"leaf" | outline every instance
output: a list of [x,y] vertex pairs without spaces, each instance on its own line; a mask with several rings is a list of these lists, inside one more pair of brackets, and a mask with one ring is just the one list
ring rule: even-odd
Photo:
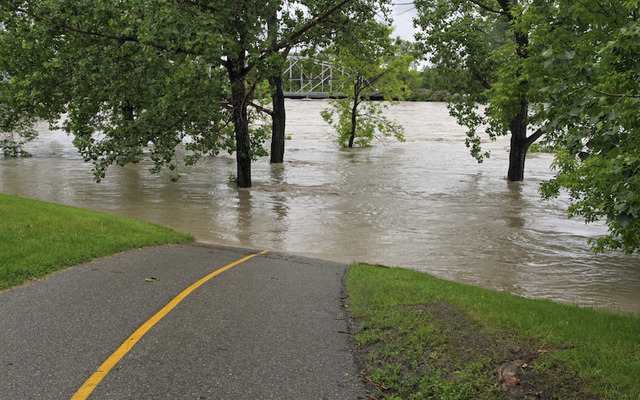
[[621,214],[616,217],[617,221],[623,229],[624,228],[628,228],[631,223],[633,219],[633,217],[629,215],[625,214]]
[[159,281],[159,279],[154,277],[149,277],[151,278],[146,278],[145,281],[148,282],[155,282]]

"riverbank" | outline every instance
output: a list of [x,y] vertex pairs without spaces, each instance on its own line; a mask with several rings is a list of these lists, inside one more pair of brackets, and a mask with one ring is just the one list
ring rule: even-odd
[[[350,310],[357,323],[356,339],[360,347],[357,357],[364,367],[363,377],[372,385],[371,397],[379,399],[426,399],[430,398],[469,399],[531,398],[542,399],[636,399],[640,397],[640,317],[620,315],[525,298],[438,279],[430,275],[407,269],[353,265],[346,277]],[[0,194],[0,288],[5,288],[45,274],[99,257],[132,248],[170,242],[190,241],[191,237],[160,226],[85,210]]]
[[8,288],[62,269],[90,261],[96,258],[135,248],[170,243],[193,241],[193,237],[162,226],[148,223],[137,220],[29,199],[0,193],[0,272],[0,290]]
[[500,399],[504,398],[535,399],[634,399],[640,398],[640,317],[623,315],[525,298],[438,279],[430,275],[402,268],[386,268],[357,264],[352,267],[346,277],[350,310],[356,321],[355,336],[359,346],[359,358],[376,399]]

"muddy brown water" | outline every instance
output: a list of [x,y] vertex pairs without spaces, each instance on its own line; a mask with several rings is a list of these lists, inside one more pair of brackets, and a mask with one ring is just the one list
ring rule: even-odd
[[289,252],[343,262],[362,261],[418,269],[440,277],[531,297],[640,313],[640,256],[613,252],[593,256],[586,239],[604,234],[607,228],[601,223],[587,225],[581,220],[567,220],[566,212],[569,203],[566,197],[549,202],[542,201],[538,193],[539,183],[552,176],[550,154],[533,154],[528,157],[524,183],[506,182],[508,139],[486,143],[493,156],[481,165],[470,157],[464,143],[464,129],[456,125],[443,103],[401,103],[388,112],[406,127],[406,142],[375,143],[373,147],[347,150],[332,142],[331,129],[319,116],[327,101],[288,100],[287,148],[284,165],[270,165],[265,158],[254,163],[252,189],[239,189],[228,180],[235,171],[234,156],[225,155],[203,160],[193,168],[179,167],[180,181],[171,183],[167,174],[149,175],[149,163],[111,168],[102,183],[93,183],[90,165],[83,163],[66,134],[40,126],[40,138],[29,146],[35,157],[24,159],[0,158],[0,191],[13,194],[146,220],[194,234],[199,241]]

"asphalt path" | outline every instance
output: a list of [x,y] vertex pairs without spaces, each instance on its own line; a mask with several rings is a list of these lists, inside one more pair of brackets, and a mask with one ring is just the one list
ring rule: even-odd
[[174,307],[152,325],[90,391],[89,399],[349,399],[364,398],[365,390],[354,361],[346,311],[340,306],[346,265],[274,252],[257,255],[225,270],[207,280],[176,304],[174,299],[195,283],[217,270],[260,251],[193,243],[134,250],[101,259],[54,274],[46,278],[0,293],[0,400],[71,399],[87,381],[137,330],[174,300]]

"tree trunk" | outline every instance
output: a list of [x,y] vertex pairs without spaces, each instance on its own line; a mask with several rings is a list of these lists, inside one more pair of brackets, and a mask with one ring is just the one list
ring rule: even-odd
[[351,130],[349,138],[348,147],[351,148],[353,147],[357,128],[357,112],[360,101],[361,101],[360,97],[361,91],[360,87],[361,85],[361,78],[359,75],[356,79],[356,82],[354,86],[354,95],[353,104],[351,112]]
[[272,131],[271,153],[270,160],[271,163],[283,163],[284,159],[285,145],[285,128],[286,120],[285,101],[283,89],[283,85],[281,71],[279,71],[278,74],[270,79],[271,85],[276,89],[273,98]]
[[528,113],[528,102],[522,99],[521,98],[519,111],[512,120],[509,127],[511,134],[509,161],[508,178],[509,181],[522,181],[524,178],[524,170],[527,151],[530,144],[527,139]]
[[358,104],[359,102],[357,98],[355,98],[351,112],[351,128],[348,145],[349,148],[353,148],[354,142],[357,126],[357,110]]
[[242,188],[247,188],[252,186],[251,177],[251,147],[249,133],[248,115],[246,98],[247,96],[247,90],[245,80],[245,75],[237,71],[242,69],[244,63],[227,61],[227,67],[229,74],[231,84],[233,113],[232,117],[234,125],[236,148],[237,172],[237,185]]
[[[269,83],[276,89],[272,101],[273,110],[272,119],[272,135],[270,163],[283,163],[284,159],[285,143],[285,127],[286,121],[285,102],[283,88],[282,71],[278,70],[274,75],[269,78]],[[271,43],[275,44],[278,40],[279,22],[277,12],[275,9],[267,22],[268,28],[268,38]]]
[[[524,178],[524,170],[527,151],[530,145],[535,139],[529,140],[527,136],[529,101],[522,96],[526,96],[528,85],[528,81],[524,80],[520,82],[521,91],[518,111],[510,123],[509,128],[511,135],[508,175],[507,176],[509,181],[522,181]],[[517,53],[520,58],[525,59],[529,57],[528,48],[529,42],[528,33],[520,31],[514,27],[514,33],[517,46]],[[516,22],[511,12],[512,8],[518,4],[518,0],[500,0],[499,2],[506,13],[512,25]],[[520,79],[521,75],[521,71],[519,67],[515,75],[514,79]]]

